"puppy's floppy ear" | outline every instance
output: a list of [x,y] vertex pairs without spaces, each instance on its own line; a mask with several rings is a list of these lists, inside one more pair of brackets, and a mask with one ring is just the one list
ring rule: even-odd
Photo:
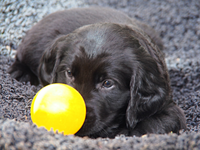
[[[165,65],[164,68],[159,69],[159,67],[162,67],[162,62],[158,62],[144,49],[149,47],[145,46],[145,47],[141,46],[134,52],[135,58],[134,63],[133,72],[130,84],[130,101],[129,101],[126,113],[127,126],[130,128],[134,128],[138,122],[150,116],[151,116],[163,108],[163,107],[167,101],[167,97],[169,92],[169,87],[167,82],[168,74],[163,72],[161,74],[161,69],[165,70]],[[159,64],[160,66],[157,65]]]
[[57,38],[50,47],[46,48],[44,53],[40,61],[40,64],[38,69],[38,73],[41,84],[44,86],[54,82],[55,77],[56,75],[56,71],[60,62],[62,59],[65,47],[66,38],[64,35],[63,37]]

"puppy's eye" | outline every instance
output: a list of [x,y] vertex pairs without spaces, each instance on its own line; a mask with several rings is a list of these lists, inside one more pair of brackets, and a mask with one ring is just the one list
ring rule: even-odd
[[111,80],[105,80],[102,85],[103,87],[107,88],[111,88],[113,85],[113,81]]
[[66,70],[66,74],[68,77],[72,77],[73,76],[71,70],[69,69]]

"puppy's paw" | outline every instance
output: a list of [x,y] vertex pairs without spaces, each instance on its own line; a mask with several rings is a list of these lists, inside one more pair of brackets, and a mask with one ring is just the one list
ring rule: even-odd
[[31,71],[29,67],[16,60],[12,65],[7,71],[11,76],[11,77],[16,79],[17,80],[21,82],[26,82],[30,81],[32,85],[38,85],[39,83],[39,81],[36,75]]

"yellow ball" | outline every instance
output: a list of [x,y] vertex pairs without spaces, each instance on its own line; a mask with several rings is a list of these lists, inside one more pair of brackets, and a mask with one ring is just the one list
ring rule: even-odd
[[54,83],[43,88],[36,94],[32,102],[31,107],[31,116],[33,123],[34,123],[39,127],[44,127],[49,131],[53,129],[54,132],[64,133],[64,135],[66,135],[75,134],[82,126],[85,120],[86,114],[86,108],[85,103],[82,97],[77,90],[65,84],[58,83]]

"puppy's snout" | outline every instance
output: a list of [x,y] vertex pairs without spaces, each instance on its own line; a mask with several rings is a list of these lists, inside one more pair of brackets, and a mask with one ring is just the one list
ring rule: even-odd
[[74,87],[81,95],[85,101],[89,99],[91,99],[92,95],[91,97],[91,90],[90,86],[89,86],[85,84],[80,84],[82,85],[79,84],[77,85],[74,86]]

